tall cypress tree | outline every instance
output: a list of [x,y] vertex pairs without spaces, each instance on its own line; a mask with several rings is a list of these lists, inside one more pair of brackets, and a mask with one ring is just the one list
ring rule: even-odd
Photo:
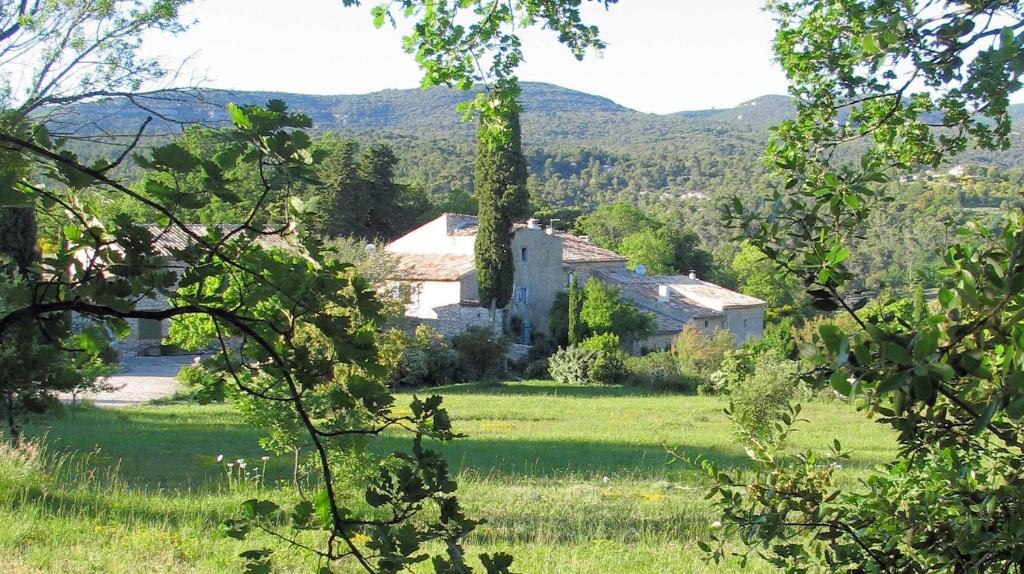
[[579,343],[581,322],[580,321],[580,315],[582,308],[582,293],[579,288],[577,279],[574,275],[570,280],[568,295],[567,341],[570,346]]
[[497,308],[506,308],[512,297],[514,269],[511,251],[512,225],[513,219],[527,215],[529,208],[527,188],[527,166],[522,152],[519,116],[513,105],[509,111],[495,111],[481,118],[478,126],[475,165],[475,190],[479,206],[478,213],[479,223],[475,246],[476,267],[480,299],[483,304],[492,304]]

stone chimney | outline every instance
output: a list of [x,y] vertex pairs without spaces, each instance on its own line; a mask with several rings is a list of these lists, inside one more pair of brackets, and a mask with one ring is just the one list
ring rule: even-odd
[[529,218],[527,221],[527,228],[530,229],[536,229],[537,227],[537,219],[533,218]]
[[670,298],[670,289],[668,285],[659,285],[658,290],[658,301],[662,303],[668,303]]
[[546,228],[546,233],[549,235],[553,235],[555,231],[555,222],[560,220],[557,218],[553,218],[549,221],[549,225]]
[[695,270],[690,270],[688,275],[690,279],[694,279],[695,280],[697,279],[697,275]]

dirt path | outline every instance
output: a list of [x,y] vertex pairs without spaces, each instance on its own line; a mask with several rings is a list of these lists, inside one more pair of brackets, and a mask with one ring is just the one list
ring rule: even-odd
[[[108,379],[117,390],[101,393],[80,395],[79,399],[88,400],[100,407],[120,407],[136,405],[173,395],[180,387],[175,377],[179,369],[183,366],[192,363],[194,356],[186,355],[182,356],[152,357],[136,357],[132,356],[124,358],[122,371]],[[71,397],[62,397],[69,402]]]

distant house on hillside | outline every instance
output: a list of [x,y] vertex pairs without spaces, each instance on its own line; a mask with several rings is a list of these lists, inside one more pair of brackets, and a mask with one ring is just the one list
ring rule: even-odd
[[654,316],[658,332],[639,346],[650,349],[667,347],[684,326],[692,325],[708,333],[726,328],[740,341],[760,338],[763,333],[764,302],[698,279],[694,276],[645,276],[626,269],[627,260],[619,254],[593,244],[586,238],[539,226],[534,220],[513,226],[512,253],[515,267],[513,297],[508,309],[496,314],[492,324],[487,302],[478,301],[474,254],[477,217],[446,213],[386,245],[385,251],[396,257],[398,264],[390,283],[394,294],[404,300],[406,316],[416,322],[428,324],[447,336],[453,336],[474,325],[501,331],[506,313],[522,322],[524,341],[528,341],[531,333],[549,334],[548,315],[555,296],[566,288],[573,275],[582,283],[593,277],[620,289],[625,300]]

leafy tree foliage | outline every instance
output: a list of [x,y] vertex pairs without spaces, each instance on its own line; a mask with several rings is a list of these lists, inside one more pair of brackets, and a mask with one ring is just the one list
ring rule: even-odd
[[[1024,547],[1018,512],[1024,498],[1019,476],[1024,398],[1022,351],[1024,211],[1007,209],[992,226],[971,222],[960,228],[943,260],[938,312],[927,312],[923,322],[895,321],[885,324],[861,318],[841,296],[854,281],[850,258],[865,223],[886,199],[886,180],[920,164],[934,167],[973,144],[986,149],[1007,146],[1009,133],[1008,94],[1019,88],[1024,59],[1024,15],[1015,2],[796,2],[770,2],[781,24],[775,46],[798,100],[798,118],[777,128],[765,158],[785,182],[760,208],[736,202],[727,212],[735,226],[784,272],[803,281],[816,308],[841,310],[854,325],[848,329],[828,322],[799,351],[814,369],[809,378],[831,386],[896,431],[900,457],[873,473],[860,487],[840,485],[833,466],[848,455],[838,439],[829,453],[791,455],[780,447],[797,422],[798,411],[789,411],[765,435],[747,437],[755,471],[741,477],[704,463],[714,483],[711,494],[723,509],[724,528],[784,571],[913,572],[1020,572]],[[843,162],[835,151],[847,143],[858,143],[859,162]],[[726,550],[718,546],[706,548],[722,559]]]
[[577,228],[596,244],[617,251],[628,258],[630,268],[635,268],[637,264],[643,264],[651,274],[672,274],[693,271],[706,276],[712,269],[711,256],[699,246],[700,242],[696,234],[675,218],[669,217],[661,219],[650,214],[645,210],[623,201],[598,206],[596,210],[577,221]]
[[647,230],[636,232],[625,237],[618,247],[618,252],[629,260],[628,268],[635,269],[639,265],[643,265],[647,273],[661,275],[672,274],[678,271],[674,266],[674,250],[669,238],[663,229],[656,230]]
[[21,275],[29,275],[38,256],[37,225],[34,209],[30,207],[15,207],[0,208],[0,256],[8,258],[8,264],[3,266],[8,273],[14,271]]
[[639,310],[632,305],[622,300],[620,290],[616,287],[607,285],[592,276],[587,282],[583,290],[583,301],[580,313],[580,320],[586,328],[587,335],[614,334],[624,343],[643,339],[653,334],[655,330],[654,320],[652,316]]
[[[154,231],[123,216],[101,222],[87,206],[76,211],[72,220],[87,224],[64,226],[68,241],[41,262],[45,278],[12,293],[0,319],[0,333],[5,336],[71,310],[89,324],[80,335],[81,346],[99,345],[105,330],[123,333],[127,318],[173,319],[172,340],[187,346],[214,342],[223,350],[217,367],[247,396],[284,405],[295,421],[289,428],[304,431],[318,462],[322,491],[286,512],[271,501],[251,500],[243,504],[243,517],[226,523],[225,534],[243,539],[251,530],[276,530],[283,515],[290,516],[292,532],[317,531],[326,534],[324,548],[311,550],[330,562],[349,558],[374,572],[396,572],[420,560],[420,546],[434,539],[446,540],[447,555],[435,557],[435,568],[465,567],[459,541],[475,524],[461,512],[443,458],[423,446],[423,438],[455,439],[439,397],[413,400],[409,415],[392,415],[393,399],[388,391],[386,370],[378,362],[376,333],[381,324],[381,306],[367,282],[350,265],[320,256],[321,243],[309,235],[295,235],[291,221],[275,229],[245,225],[229,229],[214,228],[205,236],[182,224],[171,207],[181,191],[152,186],[144,196],[109,178],[102,170],[79,165],[71,153],[52,150],[41,128],[32,142],[14,134],[0,134],[0,140],[32,159],[63,187],[42,188],[22,179],[6,193],[40,199],[40,205],[62,205],[88,185],[134,198],[160,213],[164,220],[156,234],[173,227],[191,240],[174,253],[174,263],[156,249]],[[288,112],[282,102],[272,102],[265,108],[233,108],[234,127],[221,133],[231,152],[203,159],[176,144],[160,147],[135,160],[146,169],[204,182],[190,201],[230,195],[231,180],[224,177],[242,162],[254,162],[268,186],[283,179],[309,180],[315,176],[314,164],[322,158],[303,129],[310,127],[309,118]],[[339,456],[360,451],[359,439],[394,426],[408,428],[414,435],[412,452],[397,453],[380,461],[363,488],[373,512],[363,517],[340,508],[340,487],[352,470],[336,462]],[[164,310],[137,309],[138,299],[160,293],[169,295],[172,304]],[[289,238],[295,246],[290,250],[260,248],[259,238],[271,234]],[[266,568],[273,550],[261,549],[244,553],[252,568]],[[309,217],[304,203],[288,202],[292,219]],[[435,517],[414,527],[409,520],[430,508]],[[366,549],[356,545],[351,537],[363,531],[372,541]],[[241,342],[236,351],[229,352],[229,337]]]
[[[82,356],[100,357],[111,333],[124,336],[128,319],[172,320],[172,339],[184,345],[216,344],[221,350],[216,367],[246,396],[279,406],[278,415],[295,423],[288,430],[305,433],[321,477],[315,494],[286,509],[269,500],[246,500],[240,518],[222,524],[223,534],[244,539],[252,531],[269,532],[320,557],[327,568],[347,560],[370,572],[399,572],[430,558],[437,572],[470,572],[461,543],[476,523],[465,516],[454,494],[455,485],[441,456],[425,446],[425,439],[448,440],[456,437],[438,396],[412,400],[407,414],[395,414],[378,345],[382,306],[367,282],[347,263],[323,256],[323,244],[296,224],[311,219],[312,205],[298,194],[317,179],[316,165],[325,157],[309,138],[310,118],[290,112],[280,100],[265,106],[230,106],[231,128],[216,131],[213,153],[201,153],[176,141],[136,155],[133,163],[148,176],[135,188],[116,180],[115,169],[133,148],[116,157],[86,164],[41,124],[29,125],[27,112],[47,104],[137,87],[140,80],[158,74],[132,52],[143,29],[176,29],[177,1],[23,3],[0,35],[0,52],[6,58],[43,58],[43,63],[25,60],[23,69],[40,70],[26,101],[4,107],[5,115],[21,119],[2,123],[0,147],[33,169],[1,179],[0,206],[33,206],[40,221],[61,221],[61,237],[38,261],[39,275],[5,284],[0,296],[0,363],[5,385],[25,386],[22,402],[47,402],[52,390],[67,389],[70,377],[50,378],[60,366],[42,363],[64,358],[67,339],[54,337],[49,326],[62,326],[66,314],[75,314],[80,327],[70,342]],[[250,209],[233,226],[211,227],[206,235],[185,224],[182,215],[214,200],[234,204],[254,173],[258,183]],[[412,435],[411,449],[369,459],[365,474],[353,472],[348,454],[365,454],[364,440],[391,428],[403,428]],[[269,571],[274,550],[260,547],[241,554],[249,572]],[[369,510],[355,511],[342,507],[343,487],[360,487]],[[507,572],[512,559],[502,554],[480,557],[487,572]],[[159,237],[173,231],[187,239],[168,253],[157,247]],[[159,295],[169,299],[167,308],[146,309],[138,302]],[[112,198],[115,207],[101,207],[91,197]],[[276,236],[279,248],[263,248],[263,240]],[[356,543],[357,533],[370,538],[366,545]],[[63,91],[72,83],[84,92]],[[441,548],[433,557],[423,548]],[[370,169],[368,180],[382,173]]]
[[801,288],[793,277],[779,273],[774,263],[765,257],[757,248],[748,242],[743,242],[732,261],[731,268],[742,292],[766,301],[768,317],[777,317],[793,313],[795,304]]
[[[49,143],[50,136],[45,129],[33,129],[30,118],[43,118],[58,126],[63,105],[99,95],[113,95],[138,88],[142,82],[158,80],[164,73],[156,60],[139,57],[136,50],[141,33],[152,30],[175,32],[183,29],[176,16],[182,0],[96,2],[88,0],[71,0],[64,2],[10,2],[0,13],[0,114],[0,162],[0,314],[6,319],[29,302],[26,291],[37,297],[59,298],[63,295],[60,282],[40,285],[41,275],[49,270],[38,262],[40,215],[44,226],[64,225],[78,201],[76,197],[65,197],[70,203],[40,197],[25,180],[33,175],[33,162],[9,136]],[[75,336],[70,333],[69,317],[64,313],[52,313],[19,321],[4,321],[0,334],[0,410],[14,443],[21,435],[15,416],[23,411],[40,412],[60,408],[57,392],[74,392],[95,382],[110,356],[108,345],[89,336],[96,333],[87,329]],[[64,275],[74,260],[66,258],[58,277]],[[96,169],[106,169],[113,164],[108,161]]]

